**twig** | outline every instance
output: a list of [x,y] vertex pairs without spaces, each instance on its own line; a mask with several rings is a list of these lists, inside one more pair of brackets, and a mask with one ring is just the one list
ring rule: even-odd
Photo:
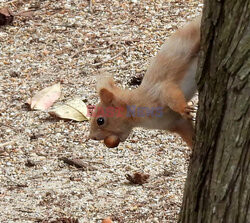
[[12,4],[20,0],[13,0],[5,3],[8,4]]
[[17,13],[13,13],[14,16],[20,16],[27,17],[31,18],[34,14],[34,12],[37,10],[32,9],[30,10],[24,10]]
[[12,187],[16,186],[14,187],[28,187],[28,185],[26,184],[21,184],[17,182],[12,180],[12,179],[7,176],[4,176],[12,183],[16,185],[12,186]]
[[110,46],[105,46],[107,47],[94,48],[90,48],[84,49],[75,53],[72,57],[73,58],[74,58],[79,55],[79,54],[84,52],[98,50],[106,49]]
[[21,208],[17,208],[16,210],[26,213],[34,213],[34,211],[32,210],[27,210],[26,208],[26,210]]
[[75,158],[71,159],[64,157],[58,159],[61,160],[66,163],[70,165],[74,166],[78,168],[90,170],[95,170],[97,169],[91,166],[89,166],[89,164],[83,162],[82,160],[78,159]]
[[110,166],[105,163],[97,161],[89,161],[90,163],[95,164],[99,164],[104,166],[108,168],[110,168]]
[[113,57],[110,58],[110,59],[103,61],[99,63],[93,64],[93,66],[96,66],[94,67],[99,66],[111,61],[116,58],[123,54],[125,52],[123,49],[122,51],[118,53],[118,54]]
[[[4,175],[10,182],[14,184],[18,187],[28,187],[27,184],[21,184],[13,180],[8,176]],[[1,168],[4,174],[6,174],[6,171],[2,168]]]
[[102,187],[111,183],[116,183],[120,181],[118,180],[111,180],[107,181],[103,183],[96,187],[98,188],[102,188]]
[[0,148],[3,147],[14,144],[16,142],[14,141],[11,141],[3,143],[0,144]]
[[128,50],[123,44],[122,46],[124,49],[126,53],[127,56],[128,54]]
[[92,0],[89,0],[89,9],[90,13],[93,13],[93,9],[92,8],[93,4]]

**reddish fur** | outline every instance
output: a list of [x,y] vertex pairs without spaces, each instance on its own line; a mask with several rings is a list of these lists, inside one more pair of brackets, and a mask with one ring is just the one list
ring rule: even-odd
[[189,120],[182,120],[178,123],[176,123],[176,125],[172,128],[171,128],[168,130],[176,133],[180,135],[190,148],[193,144],[193,140],[194,134],[192,122]]
[[[171,36],[162,47],[160,51],[152,61],[144,77],[141,85],[138,89],[132,90],[124,90],[116,87],[112,77],[104,77],[98,83],[97,87],[101,100],[99,106],[120,106],[124,108],[123,116],[119,118],[115,117],[111,117],[106,120],[106,125],[100,127],[96,123],[96,118],[91,119],[91,128],[90,137],[98,140],[102,140],[111,135],[116,135],[123,141],[126,139],[133,127],[140,126],[148,128],[153,128],[164,129],[178,133],[186,142],[190,146],[192,146],[192,139],[194,132],[191,120],[187,120],[190,116],[189,112],[190,108],[187,104],[187,98],[191,98],[195,90],[194,74],[197,62],[196,58],[199,51],[200,39],[200,17],[193,22],[188,24]],[[164,114],[162,118],[148,117],[126,117],[126,106],[135,105],[138,107],[164,107]]]
[[187,107],[187,103],[184,95],[180,88],[175,84],[173,83],[167,83],[163,90],[162,94],[164,98],[166,104],[173,110],[183,115],[185,114],[185,108]]

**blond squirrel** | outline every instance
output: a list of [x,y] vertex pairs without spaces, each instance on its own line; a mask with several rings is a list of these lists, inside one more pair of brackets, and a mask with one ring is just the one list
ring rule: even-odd
[[153,59],[144,77],[140,86],[135,90],[121,89],[116,86],[114,80],[110,77],[102,77],[97,84],[97,88],[100,98],[100,102],[95,108],[92,114],[90,130],[90,138],[96,140],[103,140],[108,147],[114,147],[118,145],[120,141],[125,141],[134,127],[141,127],[155,129],[167,130],[179,134],[188,146],[192,147],[194,132],[190,113],[194,109],[186,104],[193,96],[196,90],[195,75],[197,67],[198,54],[200,46],[200,17],[195,20],[187,24],[182,28],[176,31],[162,46],[160,50]]

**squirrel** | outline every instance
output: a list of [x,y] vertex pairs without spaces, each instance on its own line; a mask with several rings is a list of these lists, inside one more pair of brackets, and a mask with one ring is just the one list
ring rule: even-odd
[[190,148],[193,144],[194,128],[192,122],[192,117],[190,113],[195,110],[186,103],[193,97],[196,90],[195,75],[197,67],[198,55],[200,47],[200,24],[201,20],[200,17],[185,25],[168,38],[157,54],[152,60],[139,87],[132,90],[126,89],[122,89],[116,86],[112,77],[108,76],[102,76],[97,83],[97,89],[100,98],[100,102],[93,111],[90,123],[90,133],[89,138],[96,140],[103,140],[107,147],[112,147],[118,146],[119,142],[124,142],[134,127],[141,127],[145,128],[167,130],[179,134]]

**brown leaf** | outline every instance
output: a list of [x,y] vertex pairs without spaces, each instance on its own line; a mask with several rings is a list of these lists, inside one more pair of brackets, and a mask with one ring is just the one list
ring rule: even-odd
[[1,8],[0,11],[0,26],[11,24],[13,21],[14,17],[8,8]]
[[25,166],[30,167],[34,167],[36,165],[32,160],[28,159],[25,164]]
[[149,174],[146,174],[137,172],[132,175],[134,176],[132,176],[128,174],[125,175],[127,180],[134,184],[141,184],[139,185],[146,183],[148,178],[149,178]]
[[144,75],[142,74],[138,74],[140,75],[137,75],[131,78],[131,79],[128,84],[132,86],[135,85],[140,85],[142,81]]

